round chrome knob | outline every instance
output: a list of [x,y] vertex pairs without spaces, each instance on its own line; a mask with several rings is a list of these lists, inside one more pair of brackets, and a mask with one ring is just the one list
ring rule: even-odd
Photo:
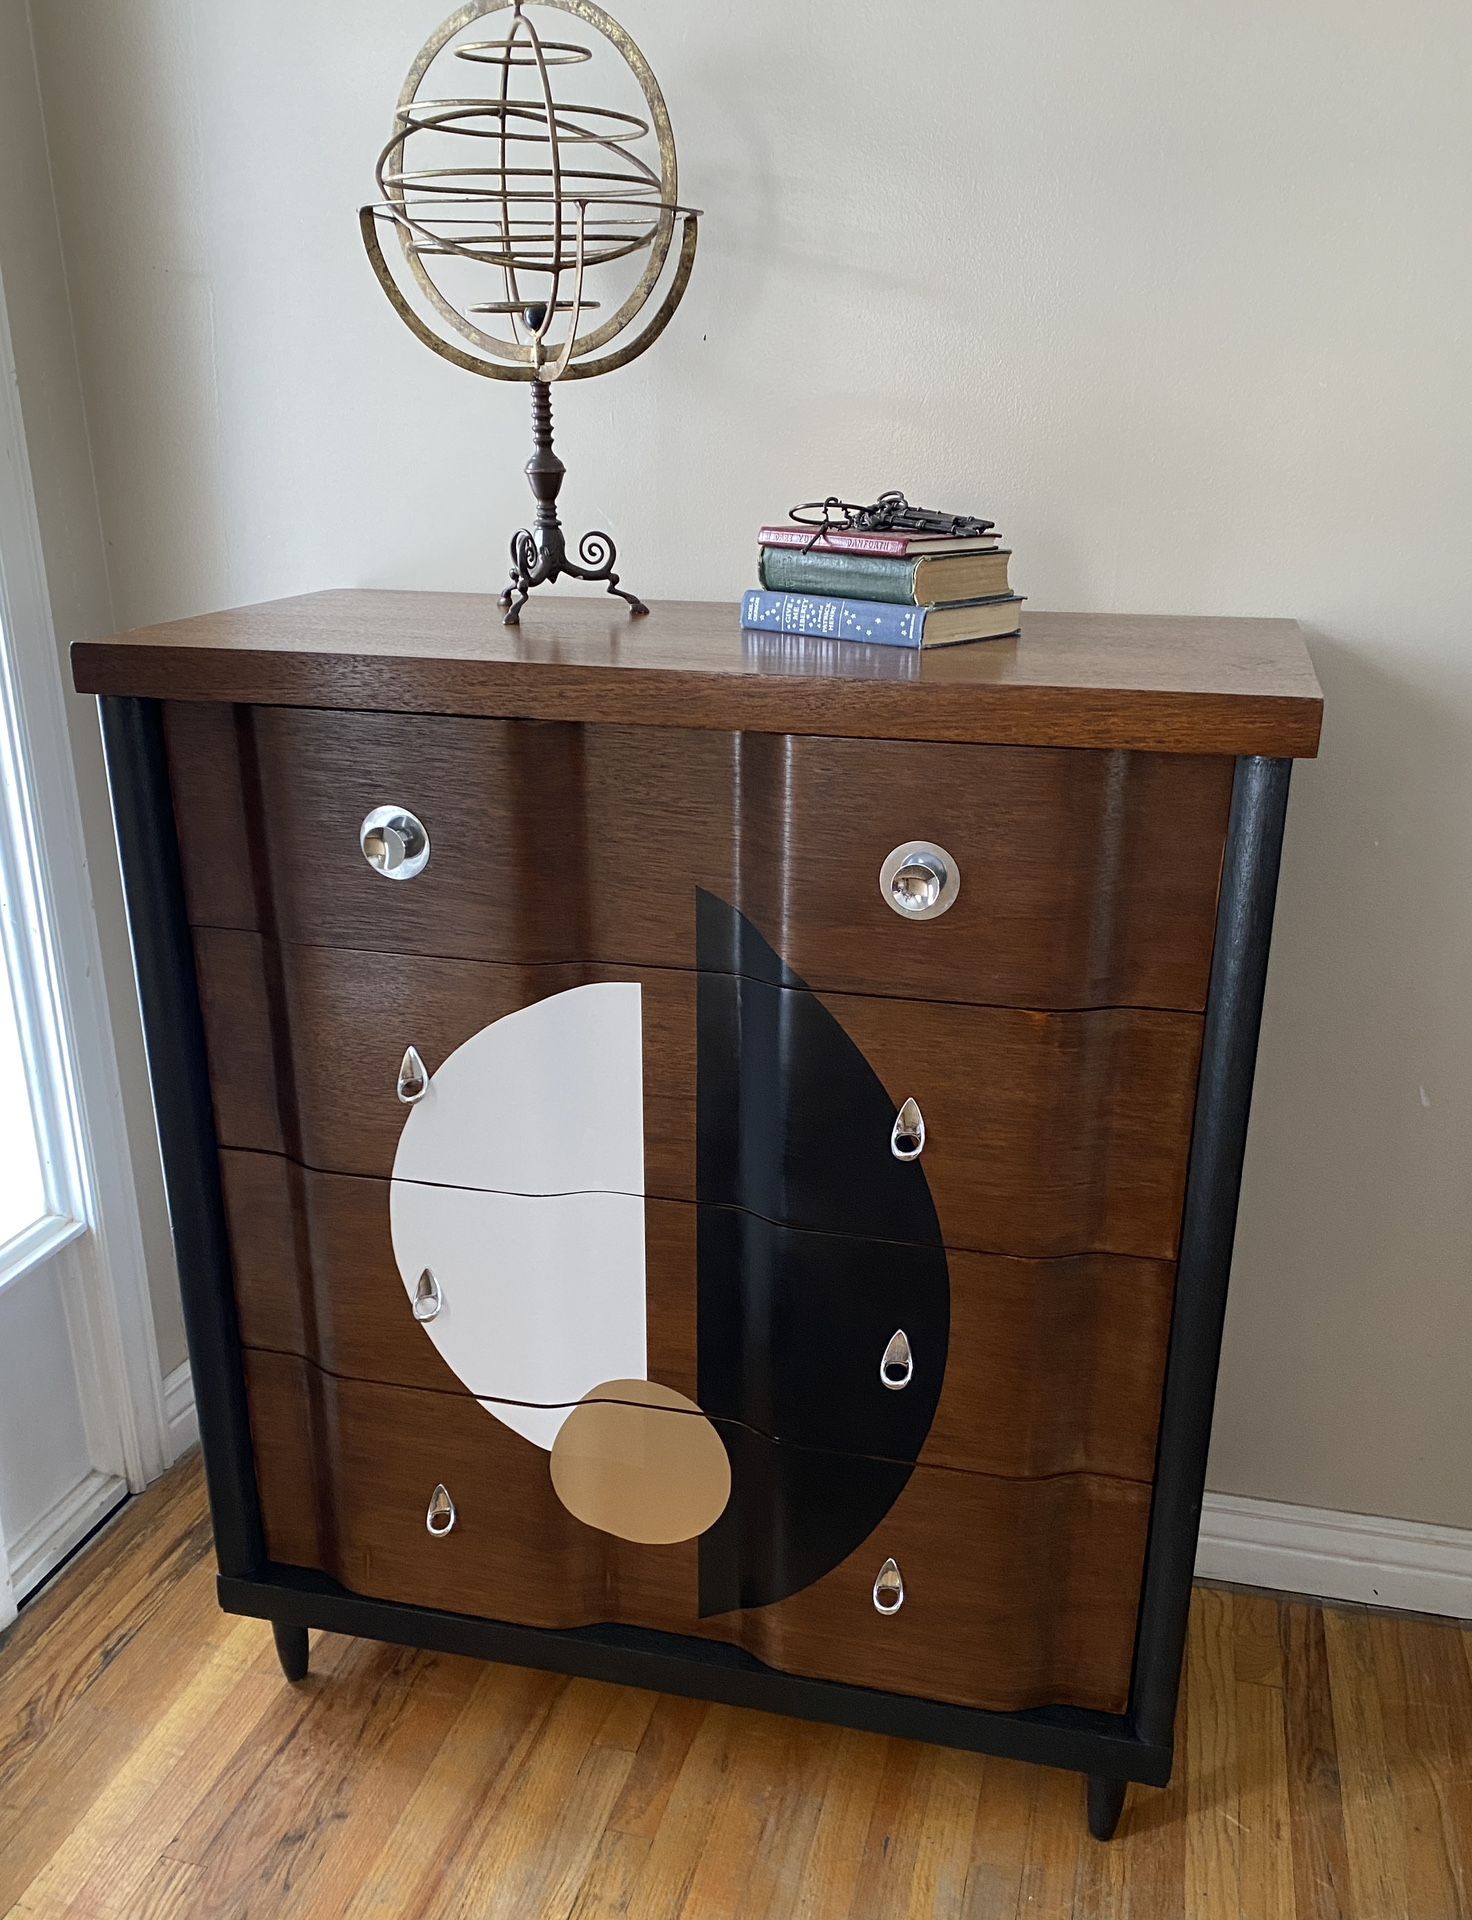
[[429,836],[422,822],[408,810],[397,806],[383,806],[375,809],[365,817],[360,830],[360,847],[369,865],[384,878],[404,882],[417,877],[427,865],[430,855]]
[[960,887],[959,868],[950,854],[931,843],[911,842],[896,848],[883,863],[880,875],[880,892],[893,911],[907,919],[932,919],[947,911],[958,895]]

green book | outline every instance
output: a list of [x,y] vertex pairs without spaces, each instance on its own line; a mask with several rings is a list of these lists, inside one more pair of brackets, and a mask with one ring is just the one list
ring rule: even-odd
[[760,556],[760,584],[767,591],[869,600],[901,605],[930,606],[1009,595],[1008,550],[899,558],[764,546]]

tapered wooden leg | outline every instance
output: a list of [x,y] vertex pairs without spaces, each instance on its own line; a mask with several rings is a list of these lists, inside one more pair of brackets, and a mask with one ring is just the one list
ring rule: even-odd
[[1114,1837],[1125,1801],[1127,1786],[1126,1781],[1091,1775],[1087,1783],[1087,1802],[1089,1831],[1096,1840],[1107,1841]]
[[307,1629],[274,1621],[272,1627],[277,1654],[285,1677],[290,1683],[298,1683],[306,1678],[309,1668],[309,1641]]

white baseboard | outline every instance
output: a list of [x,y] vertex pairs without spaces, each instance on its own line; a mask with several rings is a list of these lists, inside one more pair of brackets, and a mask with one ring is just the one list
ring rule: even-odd
[[1472,1619],[1472,1531],[1207,1493],[1195,1571],[1200,1578],[1462,1619]]
[[125,1479],[93,1470],[46,1513],[9,1543],[9,1578],[17,1602],[33,1592],[99,1523],[129,1496]]
[[167,1458],[170,1466],[199,1441],[198,1420],[190,1364],[186,1361],[166,1376],[163,1382],[163,1394],[167,1442]]

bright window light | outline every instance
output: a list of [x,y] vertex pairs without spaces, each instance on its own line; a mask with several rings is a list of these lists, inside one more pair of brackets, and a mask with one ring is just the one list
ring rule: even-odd
[[[41,1162],[27,1076],[22,1052],[15,995],[8,963],[0,980],[0,1248],[42,1219],[47,1210]],[[9,961],[0,944],[0,963]]]

